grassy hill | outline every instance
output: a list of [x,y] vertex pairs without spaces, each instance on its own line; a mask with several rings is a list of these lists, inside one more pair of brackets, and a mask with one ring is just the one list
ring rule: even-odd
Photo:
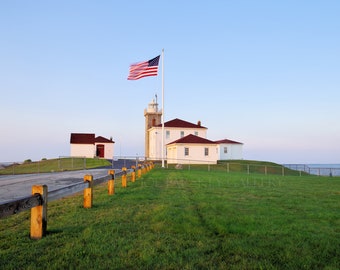
[[[233,172],[237,172],[249,174],[264,174],[287,175],[305,175],[308,173],[292,170],[276,163],[266,161],[244,160],[226,160],[224,161],[220,161],[215,165],[203,165],[187,164],[181,165],[181,168],[185,170],[203,170],[216,171]],[[169,165],[170,168],[175,168],[177,165]]]
[[[13,164],[2,169],[0,169],[0,174],[14,174],[33,173],[54,172],[72,170],[88,169],[106,166],[110,166],[111,164],[108,160],[91,158],[56,158],[58,159],[43,160],[34,162],[27,160],[20,164]],[[307,173],[292,170],[284,167],[283,166],[272,162],[248,160],[232,160],[230,161],[221,161],[214,165],[197,165],[193,164],[189,165],[182,165],[182,169],[195,170],[223,171],[232,172],[255,173],[263,174],[294,175],[306,174]],[[168,168],[174,168],[176,165],[169,165]]]
[[112,164],[107,160],[103,159],[87,158],[59,158],[55,159],[46,159],[39,161],[34,162],[27,160],[20,164],[16,163],[6,167],[4,169],[0,169],[0,174],[18,174],[35,173],[54,172],[70,170],[90,169],[105,166],[109,166]]
[[90,209],[82,208],[82,194],[49,203],[48,216],[47,236],[37,241],[30,240],[28,236],[29,228],[29,211],[4,219],[0,221],[0,269],[197,269],[340,269],[340,215],[339,211],[340,195],[340,177],[335,177],[266,175],[262,174],[248,174],[236,172],[227,173],[222,170],[181,170],[156,168],[144,175],[134,183],[129,182],[127,188],[121,188],[120,178],[116,180],[116,193],[112,196],[107,195],[107,185],[96,186],[94,190],[94,206]]

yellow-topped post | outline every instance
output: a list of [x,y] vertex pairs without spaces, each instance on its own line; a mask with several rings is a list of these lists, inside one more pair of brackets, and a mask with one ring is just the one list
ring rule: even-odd
[[138,170],[137,174],[138,178],[140,178],[142,174],[141,164],[138,164]]
[[35,207],[31,208],[31,215],[30,238],[33,239],[40,239],[44,236],[46,235],[47,223],[47,186],[45,185],[36,185],[32,186],[32,195],[39,194],[40,194],[42,202],[42,204]]
[[113,169],[108,171],[108,175],[112,176],[110,177],[112,178],[108,180],[108,193],[109,195],[113,195],[115,193],[114,184],[115,175],[115,171]]
[[134,182],[135,182],[136,176],[136,168],[133,164],[131,167],[132,171],[131,176],[131,181]]
[[122,187],[125,188],[127,187],[127,169],[126,167],[122,167],[123,174],[122,175]]
[[85,175],[84,178],[84,182],[88,182],[88,188],[85,188],[84,191],[84,200],[83,204],[84,208],[91,208],[93,203],[93,176],[91,175]]

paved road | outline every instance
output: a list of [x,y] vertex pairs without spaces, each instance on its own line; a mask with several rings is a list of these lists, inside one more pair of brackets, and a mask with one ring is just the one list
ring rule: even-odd
[[95,169],[76,171],[61,172],[49,173],[31,174],[19,175],[9,175],[0,176],[0,204],[4,202],[15,200],[23,197],[31,195],[32,185],[48,185],[48,191],[50,191],[64,187],[74,183],[78,183],[83,181],[84,175],[89,174],[93,175],[93,178],[96,179],[106,176],[108,173],[108,169],[106,168],[104,169]]

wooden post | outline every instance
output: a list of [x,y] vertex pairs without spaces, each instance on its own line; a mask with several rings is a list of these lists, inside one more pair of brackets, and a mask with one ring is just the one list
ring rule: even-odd
[[110,195],[114,195],[115,192],[114,185],[115,171],[114,170],[110,170],[109,169],[108,174],[111,175],[111,179],[109,180],[108,181],[108,194]]
[[136,172],[135,168],[137,168],[135,166],[131,166],[132,170],[131,177],[131,181],[134,182],[135,182],[136,176]]
[[83,207],[86,208],[91,208],[93,203],[93,176],[91,175],[85,175],[84,178],[84,182],[88,182],[89,187],[84,189],[84,198]]
[[137,177],[140,178],[142,174],[141,166],[142,165],[138,164],[138,172]]
[[32,239],[40,239],[44,236],[46,235],[47,223],[47,193],[48,195],[47,186],[45,185],[36,185],[32,186],[32,195],[36,194],[40,194],[42,199],[42,204],[38,206],[31,208],[31,218],[30,237]]
[[127,173],[126,169],[127,171],[126,167],[122,167],[123,174],[122,175],[122,187],[125,188],[127,187]]

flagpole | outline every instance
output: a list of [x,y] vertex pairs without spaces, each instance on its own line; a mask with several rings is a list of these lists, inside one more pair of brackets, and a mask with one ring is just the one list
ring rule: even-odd
[[162,50],[162,168],[166,167],[164,165],[164,47]]

